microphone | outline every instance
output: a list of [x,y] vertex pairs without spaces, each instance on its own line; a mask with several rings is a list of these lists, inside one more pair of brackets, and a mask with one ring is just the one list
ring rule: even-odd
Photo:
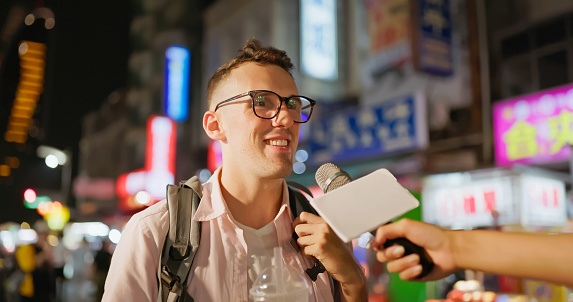
[[[323,191],[326,194],[335,190],[352,182],[352,180],[347,172],[344,171],[332,163],[325,163],[316,171],[315,178],[318,185]],[[422,266],[422,272],[415,278],[419,279],[424,277],[431,272],[434,266],[434,262],[428,254],[425,249],[413,243],[409,240],[405,238],[397,238],[393,239],[389,239],[383,244],[384,248],[387,248],[394,245],[401,245],[405,248],[404,257],[413,253],[419,254],[420,259],[420,263]],[[375,235],[376,230],[369,232],[373,235]]]

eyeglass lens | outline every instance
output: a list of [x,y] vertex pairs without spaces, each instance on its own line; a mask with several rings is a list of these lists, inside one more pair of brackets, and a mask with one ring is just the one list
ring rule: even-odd
[[[253,107],[257,116],[264,118],[273,118],[278,113],[278,109],[281,103],[279,96],[269,92],[257,92],[253,97]],[[303,97],[290,97],[285,103],[286,106],[294,121],[299,122],[304,122],[308,120],[312,110],[311,102],[307,99]]]

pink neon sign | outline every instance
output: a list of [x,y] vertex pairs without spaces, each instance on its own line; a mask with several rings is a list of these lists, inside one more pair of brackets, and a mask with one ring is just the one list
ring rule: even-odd
[[117,194],[121,199],[125,199],[141,191],[145,191],[149,193],[153,199],[149,204],[165,198],[166,185],[174,183],[175,160],[176,138],[176,126],[174,121],[166,117],[158,116],[152,116],[149,120],[147,126],[146,156],[145,167],[131,172],[120,175],[117,181]]
[[495,103],[493,107],[493,123],[496,163],[501,166],[508,166],[516,163],[525,164],[538,164],[570,160],[570,152],[569,145],[573,143],[573,85],[561,87],[511,99]]

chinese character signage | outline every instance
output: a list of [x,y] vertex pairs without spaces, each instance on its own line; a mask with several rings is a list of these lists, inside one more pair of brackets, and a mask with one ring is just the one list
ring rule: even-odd
[[522,225],[533,226],[561,226],[565,224],[567,220],[566,202],[565,193],[565,184],[561,181],[530,175],[521,175],[521,194],[523,199],[521,209],[521,221]]
[[301,18],[301,67],[303,72],[309,76],[324,80],[336,80],[338,76],[338,57],[337,34],[337,17],[336,0],[300,0]]
[[500,168],[486,170],[458,173],[440,174],[428,176],[424,179],[422,194],[422,200],[423,220],[430,223],[455,229],[466,229],[479,227],[511,225],[534,226],[548,227],[553,226],[563,226],[567,220],[565,185],[563,181],[549,178],[533,173],[518,173]]
[[413,29],[413,56],[415,66],[421,71],[436,75],[445,76],[451,75],[453,71],[452,54],[452,23],[450,15],[450,0],[415,0],[413,10],[413,19],[415,25]]
[[514,185],[514,180],[508,176],[477,180],[473,180],[462,173],[453,173],[451,174],[435,175],[427,177],[423,186],[422,199],[423,220],[430,223],[455,229],[473,228],[487,226],[513,224],[519,223],[519,207],[517,197],[513,191]]
[[564,161],[568,161],[570,156],[569,146],[573,141],[573,85],[562,87],[520,97],[495,103],[493,107],[493,120],[496,163],[501,166],[509,166],[513,164],[538,164]]
[[369,107],[347,110],[330,115],[313,122],[311,130],[310,147],[310,163],[316,165],[331,161],[341,161],[369,157],[379,155],[423,149],[428,145],[428,137],[426,121],[425,101],[421,94],[415,94],[388,100]]
[[385,71],[401,64],[410,58],[411,52],[410,38],[411,36],[411,17],[409,0],[364,0],[357,2],[363,6],[358,10],[359,16],[357,16],[357,41],[363,41],[368,43],[358,43],[359,51],[364,54],[361,60],[361,74],[362,82],[365,87],[370,87],[374,85],[379,78]]

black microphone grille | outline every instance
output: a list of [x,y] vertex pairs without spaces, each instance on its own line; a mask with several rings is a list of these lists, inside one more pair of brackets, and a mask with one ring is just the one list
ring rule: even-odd
[[335,165],[331,163],[325,163],[317,169],[315,176],[316,181],[319,187],[326,193],[342,186],[352,181],[347,173]]

